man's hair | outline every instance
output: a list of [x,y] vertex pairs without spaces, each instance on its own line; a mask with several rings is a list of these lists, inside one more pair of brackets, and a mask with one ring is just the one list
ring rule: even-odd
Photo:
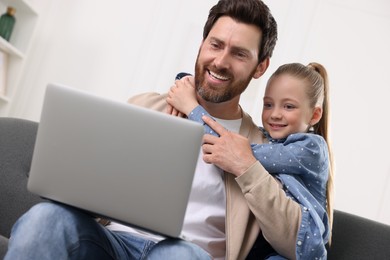
[[277,38],[277,24],[268,7],[260,0],[220,0],[217,4],[210,9],[208,18],[204,26],[203,35],[203,40],[206,39],[210,31],[218,19],[223,16],[227,16],[239,22],[247,24],[254,25],[259,28],[262,33],[259,49],[258,62],[259,63],[272,56],[273,50],[276,44]]

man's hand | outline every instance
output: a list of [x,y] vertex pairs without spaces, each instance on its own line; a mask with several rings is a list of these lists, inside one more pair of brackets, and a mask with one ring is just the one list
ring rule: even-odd
[[202,119],[216,132],[221,136],[219,137],[208,134],[204,135],[202,148],[203,154],[203,160],[207,163],[211,163],[219,167],[224,170],[233,174],[237,177],[241,175],[252,165],[256,162],[256,158],[254,156],[248,139],[238,134],[229,131],[209,117],[203,115]]

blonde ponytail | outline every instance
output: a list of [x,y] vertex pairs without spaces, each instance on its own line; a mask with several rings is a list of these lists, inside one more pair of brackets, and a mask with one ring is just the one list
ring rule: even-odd
[[[329,95],[329,91],[328,76],[326,70],[322,65],[318,63],[313,62],[308,64],[307,68],[308,67],[312,69],[320,75],[322,79],[322,84],[320,84],[323,91],[322,97],[318,99],[316,103],[322,102],[323,111],[321,120],[314,126],[314,133],[321,135],[326,141],[328,146],[329,160],[329,174],[327,184],[327,210],[329,221],[329,226],[330,232],[332,232],[333,220],[334,191],[334,160],[329,134],[330,115],[329,106],[330,102]],[[329,240],[329,246],[331,243],[331,234]]]

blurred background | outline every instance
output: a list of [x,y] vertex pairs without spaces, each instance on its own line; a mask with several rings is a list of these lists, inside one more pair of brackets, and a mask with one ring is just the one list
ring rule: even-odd
[[[11,97],[0,101],[0,115],[24,118],[39,121],[45,88],[50,81],[82,89],[109,98],[125,102],[132,95],[146,91],[166,92],[172,84],[177,73],[183,71],[193,73],[194,64],[202,38],[202,30],[210,8],[217,0],[188,1],[174,0],[159,0],[139,1],[117,0],[106,1],[100,0],[17,0],[28,3],[34,10],[34,20],[25,24],[33,24],[27,47],[19,42],[24,52],[22,61],[18,61],[18,72],[12,72],[9,92]],[[388,136],[389,124],[390,81],[388,77],[390,69],[390,1],[384,0],[365,1],[361,0],[265,0],[278,22],[279,39],[267,73],[260,79],[253,81],[241,99],[242,107],[260,124],[263,92],[266,82],[270,75],[279,65],[290,62],[307,63],[313,61],[321,63],[328,69],[331,94],[331,135],[336,163],[336,191],[335,208],[385,223],[390,225],[390,160],[387,148],[390,144]],[[1,12],[14,1],[0,0]],[[14,37],[24,37],[16,30]],[[23,10],[17,10],[16,15],[23,15]],[[16,24],[24,19],[16,16]]]

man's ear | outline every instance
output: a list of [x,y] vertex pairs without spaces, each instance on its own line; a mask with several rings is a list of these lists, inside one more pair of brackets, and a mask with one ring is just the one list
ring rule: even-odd
[[319,122],[322,117],[322,113],[323,111],[321,107],[315,107],[313,113],[312,117],[310,121],[310,125],[313,126]]
[[257,79],[258,78],[264,74],[269,66],[270,62],[270,60],[271,59],[267,58],[266,59],[257,65],[255,72],[253,76],[253,78]]

